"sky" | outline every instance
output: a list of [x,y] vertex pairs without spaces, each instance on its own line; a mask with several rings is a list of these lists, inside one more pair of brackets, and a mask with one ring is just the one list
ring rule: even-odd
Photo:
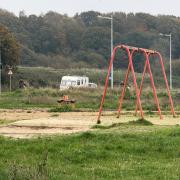
[[0,7],[1,9],[5,9],[17,15],[19,14],[19,11],[24,10],[27,15],[34,14],[38,15],[43,14],[51,10],[51,11],[55,11],[61,14],[69,14],[67,15],[72,16],[76,13],[80,13],[86,11],[92,10],[102,12],[102,13],[119,11],[127,13],[131,12],[135,13],[138,12],[142,12],[149,13],[153,15],[158,15],[160,14],[180,16],[180,0],[0,0]]

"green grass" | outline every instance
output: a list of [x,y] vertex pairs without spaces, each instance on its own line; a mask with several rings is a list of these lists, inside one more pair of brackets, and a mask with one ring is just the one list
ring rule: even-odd
[[110,129],[111,128],[123,126],[127,124],[128,125],[135,125],[148,126],[152,126],[153,125],[150,121],[143,119],[137,119],[139,120],[130,121],[126,123],[114,123],[108,126],[101,125],[97,125],[99,124],[93,126],[92,129]]
[[49,112],[72,112],[73,110],[71,105],[61,105],[61,106],[50,109]]
[[[14,74],[13,85],[14,88],[17,87],[18,83],[18,79],[23,79],[27,80],[30,84],[32,86],[37,88],[38,87],[54,87],[58,88],[59,86],[60,81],[62,77],[68,74],[71,75],[78,75],[83,76],[85,75],[89,77],[91,82],[94,82],[98,84],[104,85],[106,76],[107,74],[107,69],[104,69],[104,72],[102,72],[102,69],[84,68],[78,69],[80,68],[70,69],[57,69],[41,67],[23,67],[19,66],[16,74]],[[114,73],[114,81],[120,83],[123,79],[125,72],[125,70],[115,70]],[[138,78],[139,81],[140,79],[140,78],[139,74],[137,74]]]
[[[12,84],[13,89],[17,89],[19,80],[22,79],[29,83],[31,87],[39,88],[40,87],[48,87],[59,88],[60,81],[62,77],[68,74],[71,75],[78,75],[82,76],[85,75],[89,77],[91,82],[95,82],[99,85],[103,85],[105,84],[105,80],[107,73],[107,69],[104,69],[103,73],[101,69],[85,68],[78,69],[80,68],[68,69],[57,69],[41,67],[25,67],[19,66],[17,72],[16,71],[13,75]],[[121,81],[125,81],[124,80],[126,69],[122,69],[118,70],[114,69],[114,81],[115,85],[119,85]],[[165,87],[165,86],[162,74],[158,74],[158,76],[155,72],[154,77],[154,79],[156,87],[161,87],[159,88]],[[173,87],[175,88],[179,88],[180,86],[180,79],[178,75],[174,75],[173,78]],[[148,75],[147,76],[146,74],[144,83],[145,83],[144,87],[151,86],[151,84]],[[136,73],[137,81],[140,84],[142,73]],[[130,73],[128,84],[133,85],[133,81],[132,76]],[[3,86],[2,90],[3,89],[9,90],[8,86],[8,82],[6,82],[7,83]],[[169,77],[168,73],[166,77]],[[5,85],[6,88],[4,88]]]
[[58,117],[60,115],[58,114],[52,114],[51,117]]
[[[103,91],[103,87],[99,87],[98,89],[85,89],[81,88],[77,89],[73,89],[65,91],[59,91],[58,89],[48,88],[40,88],[38,89],[32,88],[24,90],[17,90],[10,93],[8,92],[3,92],[0,97],[0,108],[8,108],[6,109],[17,108],[23,109],[32,108],[48,108],[51,112],[84,111],[95,111],[99,110],[102,95]],[[119,97],[121,89],[116,87],[112,90],[108,88],[106,99],[105,97],[104,109],[109,110],[117,110],[118,107]],[[148,88],[143,91],[141,98],[143,109],[149,112],[149,114],[152,114],[152,111],[157,111],[157,109],[151,89]],[[122,106],[124,110],[134,110],[135,108],[136,97],[134,89],[133,89],[127,92]],[[161,89],[157,91],[161,107],[161,110],[165,111],[170,110],[168,97],[166,90]],[[72,108],[60,107],[56,100],[63,97],[63,95],[68,95],[70,99],[76,99],[75,107]],[[180,111],[180,105],[179,90],[174,90],[176,91],[172,91],[172,95],[176,111]]]
[[6,180],[7,179],[83,179],[135,179],[139,180],[144,179],[165,179],[178,180],[180,176],[180,126],[168,127],[148,126],[130,125],[126,124],[105,129],[97,130],[91,132],[87,132],[79,134],[27,140],[16,140],[0,137],[0,179]]
[[140,125],[149,126],[153,125],[150,121],[143,119],[139,119],[135,121],[131,121],[127,123],[129,124],[134,125]]
[[[18,67],[17,72],[13,76],[12,82],[13,88],[13,93],[3,92],[0,98],[0,108],[19,108],[23,109],[30,108],[47,108],[51,109],[58,108],[57,100],[64,95],[69,95],[73,99],[77,100],[75,110],[89,110],[94,111],[99,109],[101,99],[103,92],[103,88],[105,81],[107,70],[105,70],[103,74],[101,69],[68,69],[68,73],[66,69],[58,69],[39,67]],[[76,89],[64,91],[59,91],[59,84],[62,76],[67,75],[67,74],[74,75],[87,75],[90,79],[90,81],[98,84],[98,89]],[[107,94],[105,101],[104,108],[108,110],[117,110],[118,104],[118,100],[121,90],[118,86],[119,86],[120,82],[124,80],[126,70],[114,70],[114,83],[116,88],[113,90],[108,89]],[[148,75],[145,78],[145,82],[141,100],[142,100],[143,109],[144,109],[150,112],[158,110],[155,104],[150,81]],[[158,88],[157,92],[162,110],[166,111],[170,109],[168,105],[169,101],[162,76],[154,75],[155,84]],[[131,87],[131,91],[127,90],[125,96],[125,100],[123,104],[123,109],[128,110],[134,110],[135,108],[136,94],[133,87],[133,82],[131,74],[128,82]],[[180,100],[179,96],[180,92],[180,89],[173,89],[172,94],[176,110],[180,112]],[[31,88],[24,91],[18,90],[18,83],[20,79],[24,79],[25,81],[29,82]],[[174,76],[173,81],[174,87],[179,87],[179,83],[180,81],[178,76]],[[140,86],[140,84],[142,73],[136,73],[138,85]],[[5,90],[4,88],[1,89]]]
[[0,119],[0,126],[8,124],[12,122],[16,122],[11,120]]

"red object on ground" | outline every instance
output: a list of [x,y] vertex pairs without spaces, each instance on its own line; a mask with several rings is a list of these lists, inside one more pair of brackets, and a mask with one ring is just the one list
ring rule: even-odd
[[69,98],[66,94],[65,96],[64,94],[63,99],[65,101],[69,100]]
[[[137,101],[136,106],[136,114],[138,110],[139,107],[140,111],[141,117],[144,118],[144,116],[142,108],[140,96],[141,96],[144,79],[144,77],[147,69],[150,75],[151,84],[153,91],[155,102],[157,105],[158,110],[161,120],[162,118],[162,116],[159,101],[157,96],[156,89],[154,82],[153,75],[151,69],[150,62],[149,60],[151,55],[157,55],[159,58],[161,66],[162,71],[166,85],[166,86],[168,93],[169,100],[173,116],[175,116],[174,106],[173,103],[171,95],[170,90],[167,79],[164,67],[164,65],[162,57],[160,53],[156,51],[142,48],[133,47],[125,45],[119,45],[114,48],[114,49],[111,57],[109,66],[108,71],[107,77],[106,78],[104,90],[101,102],[97,123],[101,123],[100,119],[102,112],[103,107],[107,89],[108,87],[108,83],[111,71],[112,66],[115,56],[116,53],[118,49],[123,49],[127,52],[129,63],[126,75],[125,74],[124,84],[121,95],[119,99],[118,118],[120,115],[120,114],[124,97],[126,91],[127,83],[130,71],[132,71],[132,73],[134,85],[136,92]],[[133,61],[133,57],[135,53],[143,53],[146,59],[145,65],[144,66],[144,70],[142,75],[142,79],[140,87],[140,91],[138,88],[135,74],[134,70]]]
[[69,99],[69,96],[65,95],[64,97],[63,95],[63,98],[58,100],[57,102],[61,104],[63,103],[64,104],[72,104],[76,102],[77,101],[73,99]]

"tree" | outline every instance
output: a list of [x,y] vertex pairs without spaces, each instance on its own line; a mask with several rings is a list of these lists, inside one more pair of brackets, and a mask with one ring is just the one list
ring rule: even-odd
[[19,63],[20,51],[20,46],[16,39],[13,35],[6,27],[2,26],[0,26],[0,46],[1,56],[2,66],[5,67],[9,66],[14,67]]
[[[98,18],[98,15],[106,16],[110,17],[111,13],[106,13],[102,14],[98,12],[90,11],[77,14],[73,17],[69,17],[52,11],[40,16],[32,15],[27,16],[25,12],[21,11],[18,17],[8,11],[0,9],[0,24],[8,28],[10,32],[8,34],[14,33],[21,45],[21,53],[20,58],[22,66],[49,66],[59,68],[63,68],[67,66],[76,67],[87,67],[85,66],[92,67],[102,66],[107,67],[111,53],[110,52],[110,21],[102,18]],[[144,13],[131,13],[127,14],[120,12],[113,13],[113,26],[114,46],[121,44],[125,44],[135,46],[153,49],[160,51],[164,57],[169,58],[169,39],[166,37],[159,36],[159,33],[172,34],[172,57],[177,59],[180,58],[180,18],[172,16],[155,16]],[[114,64],[114,68],[126,68],[127,66],[128,60],[121,60],[126,56],[122,53],[116,55],[117,60]],[[144,59],[139,56],[134,61],[136,71],[142,71]],[[12,34],[9,39],[16,42],[16,40]],[[6,58],[6,63],[9,64],[9,58]],[[100,62],[99,65],[95,63]],[[13,53],[12,53],[14,57],[15,53]]]
[[97,21],[98,21],[98,17],[97,16],[101,14],[99,12],[89,11],[88,12],[84,12],[80,14],[80,17],[82,21],[83,21],[86,26],[91,26],[96,25]]

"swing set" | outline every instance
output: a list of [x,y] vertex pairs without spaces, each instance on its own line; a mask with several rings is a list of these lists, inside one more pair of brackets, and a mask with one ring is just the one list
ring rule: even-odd
[[[175,114],[174,107],[171,95],[170,90],[167,79],[164,66],[163,59],[160,53],[156,51],[142,48],[135,47],[124,45],[119,45],[114,48],[114,49],[112,53],[108,70],[108,73],[106,78],[104,90],[100,106],[97,122],[98,124],[101,123],[100,119],[102,112],[105,98],[108,86],[108,83],[112,67],[115,57],[116,53],[118,49],[123,50],[125,50],[128,56],[128,58],[129,62],[127,71],[125,76],[123,88],[119,100],[118,114],[117,117],[119,118],[121,112],[123,100],[124,98],[127,86],[128,76],[129,78],[130,70],[132,73],[134,86],[135,88],[137,100],[136,103],[136,108],[135,113],[136,115],[139,109],[141,117],[143,119],[144,119],[144,115],[143,111],[140,97],[141,97],[144,80],[145,75],[146,71],[148,71],[150,78],[152,89],[153,89],[154,99],[157,106],[158,112],[160,116],[160,119],[163,119],[162,113],[160,108],[160,104],[158,98],[152,72],[151,70],[150,59],[151,56],[157,56],[160,62],[161,67],[168,94],[171,111],[174,118]],[[138,87],[134,70],[133,62],[133,58],[135,54],[136,53],[142,53],[145,57],[145,62],[144,69],[142,75],[142,81],[141,79],[140,90]]]

